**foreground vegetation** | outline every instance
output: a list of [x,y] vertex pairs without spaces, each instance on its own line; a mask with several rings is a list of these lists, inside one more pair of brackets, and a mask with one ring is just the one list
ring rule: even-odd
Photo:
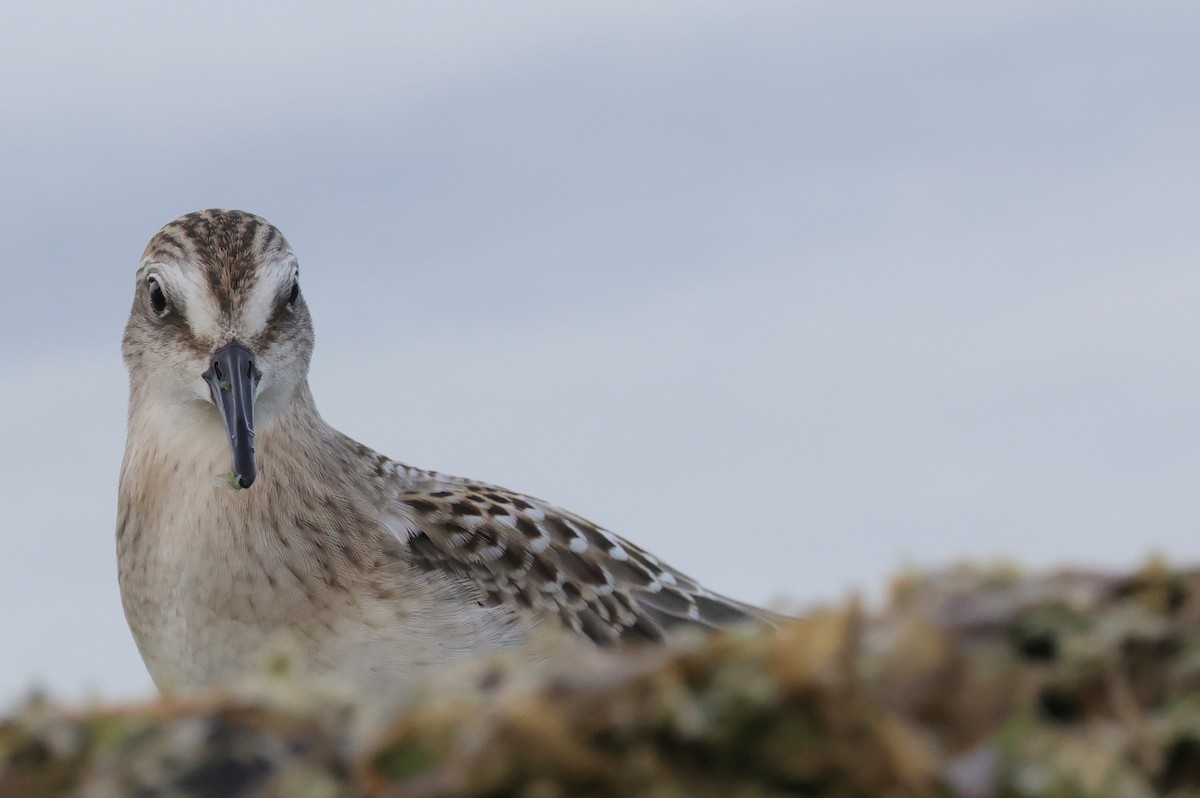
[[0,723],[0,796],[372,796],[833,796],[1200,796],[1200,572],[1177,572],[1155,564],[1127,577],[1074,572],[1037,576],[967,569],[898,581],[886,612],[870,617],[854,605],[812,613],[774,632],[721,634],[606,660],[573,656],[535,684],[522,683],[519,659],[490,666],[467,690],[452,684],[432,692],[368,739],[352,736],[350,711],[336,702],[280,690],[71,713],[37,698]]

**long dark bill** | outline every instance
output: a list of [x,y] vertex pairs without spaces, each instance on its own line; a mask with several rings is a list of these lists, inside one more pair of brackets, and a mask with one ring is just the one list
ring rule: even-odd
[[230,343],[215,352],[210,367],[203,375],[209,386],[213,402],[222,414],[230,440],[232,450],[233,476],[240,488],[250,488],[256,477],[256,463],[254,445],[253,404],[261,373],[255,366],[252,353],[240,344]]

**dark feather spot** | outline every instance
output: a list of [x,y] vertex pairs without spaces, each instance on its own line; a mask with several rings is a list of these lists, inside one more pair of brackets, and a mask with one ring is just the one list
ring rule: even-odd
[[526,567],[527,551],[522,547],[507,545],[502,552],[497,561],[500,566],[516,572],[524,571]]
[[549,532],[552,539],[564,545],[569,545],[570,541],[577,537],[576,533],[559,517],[555,515],[548,515],[544,521],[544,525]]
[[606,573],[594,562],[570,551],[562,551],[560,555],[560,562],[565,571],[582,583],[590,585],[603,585],[607,583]]
[[515,520],[516,528],[529,539],[537,539],[542,537],[542,531],[530,520],[524,516],[518,516]]
[[529,576],[534,579],[550,585],[556,584],[559,580],[559,575],[544,557],[531,557],[529,565]]
[[606,565],[612,573],[618,584],[627,584],[632,586],[643,587],[650,585],[653,580],[652,575],[637,563],[631,560],[610,560]]
[[669,587],[665,587],[661,590],[653,593],[646,592],[640,596],[640,602],[645,606],[650,606],[680,618],[686,618],[693,604],[688,597]]
[[579,610],[578,615],[582,631],[594,642],[601,645],[606,645],[613,642],[615,635],[615,630],[601,619],[589,608],[585,607]]
[[563,592],[567,597],[570,602],[574,603],[579,602],[582,598],[582,594],[579,588],[574,583],[567,581],[562,584]]
[[622,630],[620,639],[624,642],[662,642],[665,636],[662,628],[647,617],[639,615],[633,624]]
[[612,548],[613,544],[599,529],[589,524],[579,524],[580,530],[588,541],[590,545],[595,547],[601,551],[608,551]]

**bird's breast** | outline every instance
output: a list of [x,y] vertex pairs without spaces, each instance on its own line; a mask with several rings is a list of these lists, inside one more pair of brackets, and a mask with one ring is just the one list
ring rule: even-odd
[[303,589],[303,575],[309,568],[298,545],[281,545],[294,531],[264,525],[252,502],[217,484],[213,474],[207,479],[181,468],[177,479],[162,481],[168,495],[160,496],[143,484],[123,485],[121,523],[118,532],[118,566],[123,603],[133,633],[156,683],[167,689],[188,689],[220,680],[227,672],[239,668],[272,631],[287,627],[299,629],[316,618],[312,597]]
[[123,604],[131,629],[153,678],[166,691],[187,691],[229,681],[262,667],[277,649],[299,656],[301,669],[334,677],[362,688],[395,690],[438,670],[441,665],[517,641],[523,635],[509,623],[504,610],[466,602],[445,584],[405,569],[403,562],[386,562],[379,543],[385,532],[368,498],[350,505],[346,486],[297,488],[264,458],[264,471],[252,488],[236,491],[204,470],[212,465],[198,458],[193,463],[177,460],[170,467],[128,461],[122,475],[118,529],[118,563]]

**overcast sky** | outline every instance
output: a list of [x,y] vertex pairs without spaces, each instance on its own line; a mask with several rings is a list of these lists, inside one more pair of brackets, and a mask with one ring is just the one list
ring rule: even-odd
[[113,540],[116,482],[123,448],[126,378],[118,351],[137,259],[150,234],[181,213],[208,207],[242,207],[276,222],[296,249],[319,337],[311,384],[328,421],[403,462],[489,480],[554,501],[632,539],[716,589],[746,600],[838,601],[854,589],[876,595],[899,568],[1008,558],[1039,568],[1070,563],[1130,568],[1157,551],[1182,564],[1200,558],[1200,79],[1200,5],[1192,3],[861,3],[837,2],[309,4],[269,2],[27,4],[7,10],[0,32],[0,369],[0,469],[4,554],[0,559],[0,704],[38,683],[63,698],[147,696],[153,690],[120,611]]

